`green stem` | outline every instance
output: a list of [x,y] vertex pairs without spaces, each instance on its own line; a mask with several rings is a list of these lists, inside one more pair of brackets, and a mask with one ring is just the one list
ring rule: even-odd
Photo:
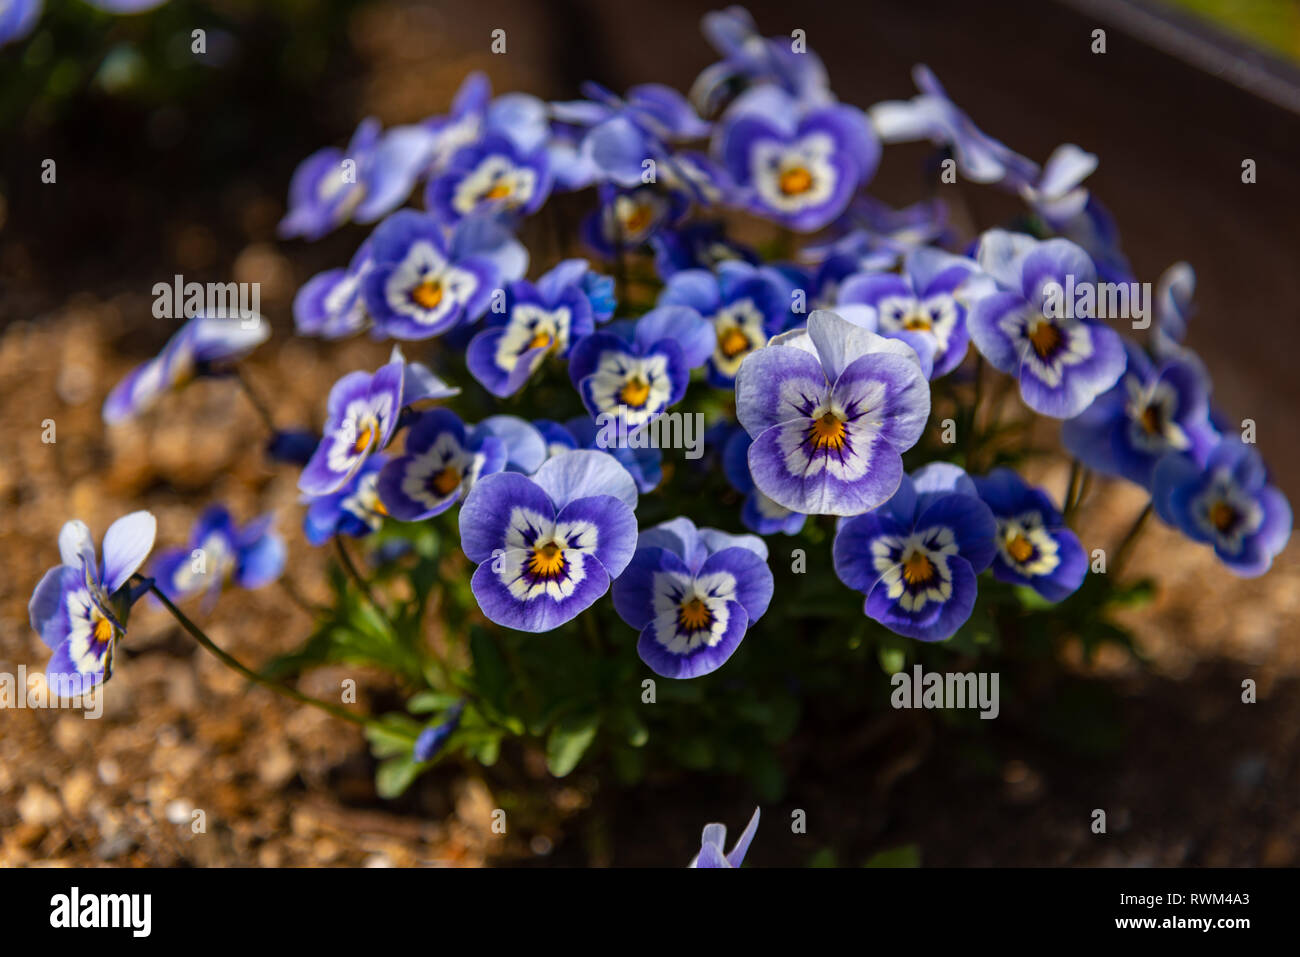
[[1153,504],[1150,500],[1135,520],[1116,549],[1114,562],[1111,567],[1111,572],[1116,578],[1120,576],[1135,545],[1138,538],[1148,522],[1153,510]]
[[242,675],[249,680],[297,702],[315,707],[333,716],[359,726],[368,727],[377,722],[367,716],[356,714],[341,706],[315,698],[257,673],[219,647],[196,625],[170,601],[164,593],[151,583],[148,589],[166,608],[183,628],[203,647],[228,667]]
[[394,626],[384,607],[377,600],[369,584],[361,574],[354,563],[341,537],[336,534],[333,540],[340,563],[345,572],[357,587],[365,599],[388,625],[391,630]]
[[273,435],[278,431],[268,405],[254,388],[244,371],[237,366],[234,370],[234,376],[248,400],[269,432]]
[[1073,516],[1075,501],[1078,491],[1082,473],[1082,465],[1076,457],[1071,460],[1071,467],[1067,486],[1063,500],[1063,513],[1067,521]]

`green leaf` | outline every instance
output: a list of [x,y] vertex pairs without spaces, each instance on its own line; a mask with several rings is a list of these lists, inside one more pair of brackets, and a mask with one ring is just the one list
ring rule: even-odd
[[592,713],[565,716],[553,726],[548,736],[546,748],[548,770],[556,777],[565,777],[575,768],[594,739],[599,725],[599,715]]
[[461,697],[457,695],[429,690],[418,693],[407,701],[407,711],[412,714],[424,714],[448,709],[460,701]]
[[378,767],[375,780],[377,794],[384,799],[391,799],[400,796],[418,776],[423,767],[409,755],[384,760]]
[[921,860],[920,847],[915,844],[909,844],[879,852],[866,861],[863,866],[870,868],[916,868],[920,866]]

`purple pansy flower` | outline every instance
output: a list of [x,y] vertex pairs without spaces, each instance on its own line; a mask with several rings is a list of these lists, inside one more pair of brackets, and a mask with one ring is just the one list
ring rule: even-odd
[[682,306],[661,306],[632,323],[617,322],[579,341],[570,355],[570,377],[592,417],[615,416],[630,432],[640,428],[684,397],[691,369],[704,364],[713,348],[713,337],[709,324],[692,309]]
[[290,182],[289,209],[279,225],[279,234],[285,238],[300,237],[315,241],[349,220],[364,223],[374,222],[401,205],[432,158],[436,138],[431,132],[419,126],[396,127],[384,133],[377,119],[368,118],[359,125],[346,151],[331,147],[317,151],[299,165]]
[[355,474],[336,491],[322,496],[305,496],[304,501],[308,506],[304,519],[304,535],[313,546],[322,546],[338,533],[359,539],[378,531],[387,515],[387,509],[378,495],[378,477],[390,458],[381,452],[367,457]]
[[869,111],[872,123],[883,142],[892,143],[927,139],[936,145],[950,148],[962,177],[977,183],[1002,183],[1015,190],[1038,179],[1038,168],[1036,164],[979,130],[967,115],[949,98],[934,74],[927,66],[919,64],[913,69],[913,79],[921,94],[908,101],[889,101],[876,104]]
[[863,113],[841,104],[806,107],[775,87],[758,87],[743,95],[729,110],[715,141],[715,149],[751,210],[801,232],[812,232],[830,223],[844,211],[856,190],[872,178],[880,158],[880,143]]
[[1202,367],[1174,357],[1155,365],[1137,344],[1125,343],[1128,360],[1126,372],[1115,387],[1098,397],[1082,414],[1062,424],[1062,439],[1069,452],[1089,467],[1106,474],[1120,476],[1148,488],[1157,462],[1168,452],[1188,452],[1202,462],[1219,438],[1209,418],[1209,386]]
[[459,701],[448,708],[438,723],[424,728],[417,738],[413,748],[413,759],[418,762],[430,761],[440,752],[459,725],[464,708],[464,701]]
[[738,5],[710,12],[702,18],[702,29],[706,38],[724,59],[702,70],[692,86],[689,99],[697,104],[704,115],[714,116],[735,89],[767,84],[773,85],[804,102],[827,102],[832,100],[825,67],[816,53],[807,49],[795,51],[788,37],[762,37],[749,12]]
[[204,592],[210,605],[228,581],[242,588],[255,589],[274,581],[281,575],[286,559],[284,540],[272,528],[272,515],[264,515],[239,528],[226,506],[214,505],[205,510],[193,526],[188,546],[164,550],[153,561],[150,574],[164,593],[175,601]]
[[405,454],[395,458],[385,466],[378,479],[378,492],[388,515],[403,521],[417,521],[441,513],[465,496],[481,476],[500,471],[505,467],[505,444],[490,432],[466,426],[456,414],[446,409],[435,409],[421,414],[406,433]]
[[1092,318],[1086,302],[1066,303],[1065,291],[1095,287],[1096,273],[1091,259],[1082,249],[1065,239],[1038,241],[1023,235],[993,229],[980,238],[977,256],[980,267],[1003,288],[980,297],[971,307],[967,323],[976,348],[999,370],[1017,377],[1022,398],[1029,407],[1042,414],[1066,420],[1082,413],[1096,397],[1113,387],[1125,370],[1126,355],[1118,333]]
[[480,383],[496,396],[505,397],[518,391],[548,355],[567,356],[572,344],[593,331],[594,318],[592,306],[582,284],[589,270],[585,259],[564,260],[534,284],[522,279],[506,286],[504,314],[489,314],[485,328],[470,341],[466,355],[468,369]]
[[763,616],[773,595],[774,579],[767,565],[768,550],[762,540],[752,535],[731,535],[711,528],[698,529],[684,516],[642,532],[630,564],[614,583],[612,595],[616,610],[626,623],[640,631],[638,654],[655,673],[668,678],[694,678],[715,671],[736,651],[749,626]]
[[327,420],[321,441],[298,481],[300,490],[311,496],[327,495],[340,489],[359,471],[369,456],[385,448],[395,431],[403,403],[404,364],[398,357],[372,374],[359,371],[346,374],[332,386],[328,402]]
[[522,149],[530,150],[546,141],[549,131],[545,104],[534,96],[521,93],[505,94],[493,99],[490,82],[484,74],[476,71],[466,77],[453,100],[450,114],[425,120],[421,125],[435,136],[430,167],[435,174],[445,168],[459,150],[489,136],[505,135]]
[[362,288],[366,276],[374,264],[370,254],[371,244],[367,239],[357,250],[348,267],[327,270],[312,277],[300,288],[294,299],[293,306],[296,333],[305,336],[319,336],[326,339],[344,338],[363,330],[370,323]]
[[725,825],[720,823],[710,823],[704,827],[701,839],[701,850],[688,866],[692,868],[739,868],[755,835],[760,818],[760,809],[756,808],[749,822],[730,853],[724,853],[727,829]]
[[521,631],[544,633],[572,619],[602,596],[627,565],[635,549],[637,489],[634,480],[613,457],[593,450],[568,451],[546,461],[531,478],[508,471],[484,477],[469,493],[459,514],[462,549],[478,566],[470,583],[481,609],[495,623]]
[[34,591],[29,604],[30,624],[53,653],[46,670],[47,685],[59,696],[76,696],[111,676],[115,643],[123,635],[130,608],[141,592],[126,587],[130,579],[144,562],[153,546],[157,523],[151,512],[137,511],[114,521],[103,538],[103,560],[99,562],[88,527],[81,520],[68,521],[59,532],[61,564],[47,571]]
[[500,280],[500,271],[490,259],[480,256],[457,257],[445,237],[444,230],[435,218],[412,210],[401,210],[388,217],[370,237],[373,265],[362,284],[366,307],[380,332],[397,339],[421,340],[445,333],[462,321],[477,319],[486,308],[494,288]]
[[614,258],[623,250],[634,250],[648,242],[665,226],[678,222],[687,210],[687,203],[680,193],[662,190],[649,185],[626,189],[604,185],[599,189],[600,205],[584,219],[581,228],[582,240],[604,258]]
[[[882,335],[906,341],[920,352],[924,351],[933,355],[932,379],[950,372],[960,364],[967,351],[969,336],[966,327],[966,300],[976,293],[966,287],[975,282],[986,293],[992,291],[993,283],[982,275],[976,262],[929,247],[923,247],[907,254],[902,273],[860,273],[846,279],[838,289],[838,307],[863,305],[871,308],[874,329]],[[917,338],[928,341],[918,349]]]
[[1088,571],[1087,556],[1077,536],[1065,523],[1063,517],[1043,490],[1031,486],[1012,470],[1001,467],[974,481],[980,497],[992,512],[996,522],[996,553],[992,565],[993,576],[998,580],[1031,587],[1049,601],[1060,602],[1078,589]]
[[270,336],[269,324],[261,316],[253,315],[246,318],[212,318],[196,315],[172,336],[157,356],[135,368],[111,390],[104,403],[101,417],[110,425],[126,421],[144,412],[164,393],[199,377],[225,374],[233,363],[247,354]]
[[1169,453],[1155,466],[1152,501],[1159,517],[1195,541],[1212,545],[1217,556],[1237,575],[1250,578],[1265,573],[1289,540],[1292,524],[1292,509],[1282,492],[1270,483],[1265,467],[1257,449],[1234,438],[1222,439],[1202,464],[1188,454]]
[[552,176],[547,152],[543,143],[526,150],[505,135],[490,135],[457,151],[443,172],[430,181],[426,193],[426,207],[437,215],[445,224],[452,225],[469,216],[514,213],[526,215],[535,212],[545,201],[551,190]]
[[586,100],[550,104],[552,116],[561,123],[586,128],[578,150],[582,161],[599,179],[610,181],[622,187],[632,187],[642,182],[647,159],[659,164],[671,162],[668,144],[673,141],[703,138],[711,128],[696,115],[685,98],[669,87],[658,84],[633,86],[622,100],[597,84],[588,82],[581,88]]
[[736,380],[737,417],[753,440],[747,458],[756,487],[782,507],[807,514],[855,515],[873,509],[894,494],[904,473],[900,454],[916,443],[925,427],[930,411],[929,383],[915,352],[905,343],[873,334],[828,311],[818,310],[810,315],[807,329],[784,333],[744,359]]
[[715,274],[704,270],[692,269],[677,272],[667,282],[658,299],[659,305],[679,305],[691,307],[713,324],[714,348],[708,360],[708,379],[714,385],[725,388],[730,387],[744,358],[756,349],[764,347],[769,338],[782,329],[789,315],[789,283],[772,269],[757,268],[745,263],[723,263]]
[[958,466],[936,462],[903,479],[895,495],[874,512],[842,520],[832,545],[835,573],[846,585],[866,595],[865,614],[899,634],[925,641],[938,641],[950,637],[969,618],[977,596],[976,576],[993,562],[996,552],[997,524],[988,506],[980,499],[973,481]]

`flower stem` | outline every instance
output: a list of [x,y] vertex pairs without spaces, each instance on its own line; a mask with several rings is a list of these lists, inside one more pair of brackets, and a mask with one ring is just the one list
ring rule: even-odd
[[377,600],[369,584],[357,568],[341,537],[336,534],[333,540],[340,563],[345,572],[357,587],[365,599],[388,625],[390,629],[394,627],[391,619],[384,608]]
[[345,708],[302,693],[291,687],[258,674],[218,646],[182,612],[178,609],[156,585],[150,584],[148,589],[166,608],[183,628],[204,648],[226,665],[249,680],[297,702],[315,707],[333,716],[365,728],[375,723],[370,717],[353,713]]
[[1112,574],[1118,578],[1126,564],[1136,542],[1153,512],[1153,503],[1149,501],[1134,521],[1116,549],[1114,562],[1111,567]]
[[240,368],[236,366],[233,374],[245,395],[269,432],[274,435],[277,431],[269,406],[251,384],[250,380]]

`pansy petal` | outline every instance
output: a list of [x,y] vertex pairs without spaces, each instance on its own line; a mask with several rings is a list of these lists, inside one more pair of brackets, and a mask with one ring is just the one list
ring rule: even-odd
[[559,509],[578,499],[604,495],[613,496],[633,510],[637,507],[638,493],[635,481],[623,466],[611,456],[595,450],[575,450],[562,453],[544,462],[532,477],[537,485],[549,495]]
[[131,577],[145,560],[154,544],[157,525],[155,517],[149,511],[141,510],[118,519],[108,528],[103,541],[103,566],[102,585],[107,594],[112,595]]
[[539,485],[527,477],[515,472],[500,472],[484,477],[476,482],[465,500],[458,517],[462,549],[472,562],[484,562],[493,557],[494,551],[504,548],[507,530],[510,526],[512,513],[516,507],[526,509],[549,521],[554,518],[556,506]]

